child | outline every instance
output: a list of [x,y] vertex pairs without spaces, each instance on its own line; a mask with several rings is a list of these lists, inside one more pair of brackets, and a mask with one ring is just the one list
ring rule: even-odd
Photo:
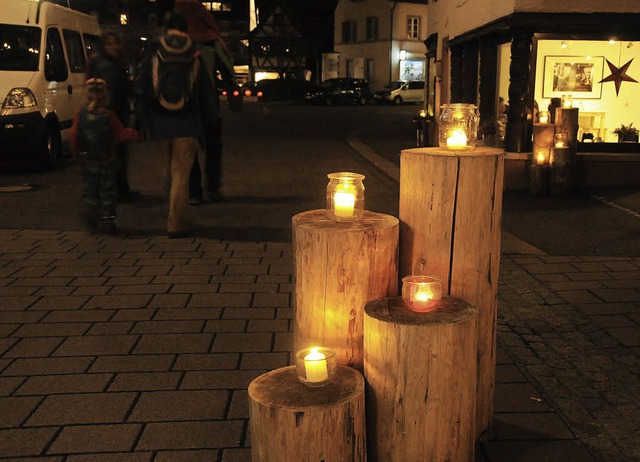
[[76,111],[72,128],[70,141],[72,154],[80,159],[83,178],[83,199],[85,206],[83,215],[89,230],[104,233],[115,233],[117,229],[115,223],[117,200],[117,143],[129,140],[135,141],[141,139],[134,129],[125,129],[113,110],[107,108],[108,96],[106,83],[103,79],[93,78],[86,81],[87,105]]

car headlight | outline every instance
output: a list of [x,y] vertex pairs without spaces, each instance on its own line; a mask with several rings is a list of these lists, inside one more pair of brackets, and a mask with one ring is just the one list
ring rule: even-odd
[[13,88],[8,94],[3,105],[3,109],[19,109],[32,107],[37,106],[37,102],[35,96],[31,90],[27,88]]

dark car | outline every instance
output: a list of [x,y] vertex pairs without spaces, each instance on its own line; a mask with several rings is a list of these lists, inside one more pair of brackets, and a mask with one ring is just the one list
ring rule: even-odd
[[297,100],[301,100],[311,87],[311,83],[303,79],[284,78],[286,79],[264,79],[257,82],[248,82],[240,88],[246,98],[255,97],[260,101]]
[[364,79],[348,78],[334,78],[323,81],[317,89],[307,92],[306,97],[307,102],[312,103],[323,103],[327,105],[356,103],[361,104],[366,104],[371,97],[371,94],[368,82]]

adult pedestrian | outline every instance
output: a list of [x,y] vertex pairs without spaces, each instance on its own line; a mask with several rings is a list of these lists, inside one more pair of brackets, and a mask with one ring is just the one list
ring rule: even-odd
[[211,13],[207,11],[199,0],[176,0],[174,10],[185,17],[187,24],[187,32],[195,44],[202,57],[212,83],[215,89],[213,105],[208,113],[211,117],[204,120],[204,149],[199,152],[198,159],[194,163],[190,176],[189,188],[190,204],[195,205],[203,204],[205,198],[210,201],[216,201],[220,199],[220,189],[222,181],[222,122],[218,89],[220,84],[229,89],[236,87],[232,55],[221,38],[219,25]]
[[188,236],[189,181],[189,177],[203,133],[203,121],[208,117],[214,96],[214,89],[205,69],[203,61],[187,33],[187,23],[183,16],[175,12],[170,12],[166,15],[161,36],[150,44],[140,64],[140,70],[134,85],[135,113],[139,123],[144,129],[148,139],[159,143],[159,149],[167,154],[169,162],[169,174],[171,179],[167,228],[168,238],[179,238]]
[[[87,79],[98,78],[106,82],[109,98],[107,105],[115,112],[124,127],[130,127],[131,111],[131,87],[126,67],[122,59],[122,47],[120,37],[114,31],[104,31],[101,37],[99,50],[94,55],[90,57],[87,72]],[[139,192],[131,190],[128,177],[128,151],[126,143],[118,143],[116,150],[117,189],[119,202],[129,202],[138,196]]]

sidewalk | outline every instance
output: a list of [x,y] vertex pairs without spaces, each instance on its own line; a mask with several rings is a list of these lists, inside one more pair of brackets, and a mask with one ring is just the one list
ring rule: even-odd
[[[130,462],[201,461],[250,462],[246,387],[257,375],[288,364],[292,343],[294,286],[290,244],[271,242],[246,242],[201,238],[169,240],[164,237],[101,237],[78,232],[18,230],[0,230],[0,460],[63,462],[125,461]],[[547,256],[511,235],[504,235],[500,278],[497,363],[494,427],[483,441],[481,458],[492,462],[619,461],[640,460],[640,360],[640,258],[584,258],[573,256]],[[376,138],[363,131],[358,138],[375,156]],[[386,142],[383,149],[402,149]]]

